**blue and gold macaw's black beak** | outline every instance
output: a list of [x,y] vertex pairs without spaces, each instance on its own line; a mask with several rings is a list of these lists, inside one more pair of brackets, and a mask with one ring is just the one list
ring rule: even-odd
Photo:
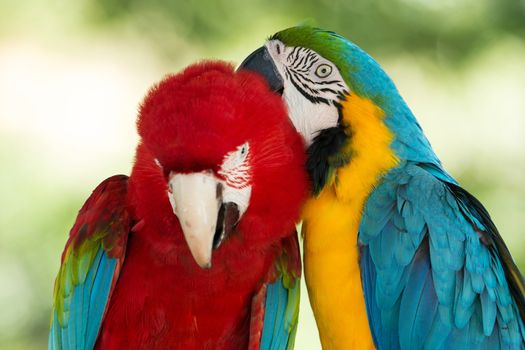
[[283,80],[274,63],[267,49],[263,46],[252,53],[244,60],[238,68],[238,70],[243,69],[254,71],[260,74],[265,78],[269,85],[272,91],[282,94],[284,86],[283,85]]

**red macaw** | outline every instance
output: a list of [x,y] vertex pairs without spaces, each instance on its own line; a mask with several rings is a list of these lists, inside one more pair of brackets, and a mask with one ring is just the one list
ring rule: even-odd
[[140,109],[137,129],[141,138],[131,176],[117,175],[102,182],[83,206],[72,229],[62,257],[62,264],[55,283],[54,301],[49,344],[49,349],[115,349],[120,348],[169,349],[292,349],[298,315],[300,259],[294,224],[298,218],[301,204],[308,191],[308,183],[304,169],[304,145],[288,119],[280,97],[270,92],[265,82],[253,73],[235,72],[231,66],[220,62],[209,62],[191,66],[178,75],[170,76],[151,89]]

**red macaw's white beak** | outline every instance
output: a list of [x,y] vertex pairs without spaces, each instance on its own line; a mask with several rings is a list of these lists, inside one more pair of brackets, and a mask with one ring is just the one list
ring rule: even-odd
[[178,218],[186,240],[193,257],[199,266],[203,268],[210,268],[212,252],[219,212],[222,203],[221,194],[221,185],[217,178],[211,173],[205,172],[200,173],[180,174],[170,173],[169,180],[169,191],[168,195],[174,212]]

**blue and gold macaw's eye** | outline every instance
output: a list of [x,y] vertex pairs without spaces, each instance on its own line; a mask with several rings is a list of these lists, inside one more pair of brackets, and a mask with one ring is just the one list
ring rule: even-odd
[[332,67],[330,65],[326,64],[321,64],[316,68],[315,72],[316,76],[317,76],[320,78],[325,78],[330,75],[332,71]]

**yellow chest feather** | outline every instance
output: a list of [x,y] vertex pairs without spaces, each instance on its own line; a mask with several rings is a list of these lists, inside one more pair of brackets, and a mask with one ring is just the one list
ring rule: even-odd
[[383,123],[383,112],[369,100],[351,94],[343,104],[343,124],[351,129],[351,139],[344,151],[352,154],[351,161],[345,166],[338,169],[331,180],[318,196],[308,200],[303,211],[303,226],[306,281],[310,299],[319,330],[323,349],[373,349],[374,347],[369,327],[360,274],[357,236],[363,208],[367,197],[379,180],[380,176],[397,164],[398,160],[389,148],[393,135]]

